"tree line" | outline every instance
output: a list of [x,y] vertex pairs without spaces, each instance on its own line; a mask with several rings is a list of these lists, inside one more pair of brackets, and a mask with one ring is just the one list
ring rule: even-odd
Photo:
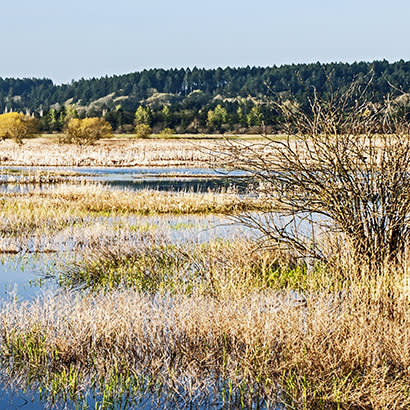
[[393,63],[384,60],[374,62],[284,65],[279,67],[256,67],[203,69],[195,67],[191,69],[153,69],[122,75],[73,81],[69,84],[56,85],[49,79],[0,79],[0,113],[21,112],[39,118],[42,132],[61,132],[70,118],[103,117],[116,132],[134,132],[135,126],[141,124],[147,125],[154,133],[168,128],[178,133],[241,132],[274,132],[281,129],[282,119],[273,102],[289,102],[307,110],[313,95],[324,96],[328,94],[345,92],[353,81],[362,81],[366,98],[374,104],[382,104],[388,99],[395,101],[401,97],[400,110],[407,114],[407,99],[402,97],[410,88],[410,62],[401,61]]

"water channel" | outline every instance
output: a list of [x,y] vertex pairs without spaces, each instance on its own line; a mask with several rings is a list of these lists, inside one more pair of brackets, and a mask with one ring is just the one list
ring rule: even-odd
[[68,167],[0,167],[0,192],[26,192],[41,187],[46,188],[52,184],[53,179],[59,182],[99,182],[115,188],[133,190],[150,189],[166,191],[181,191],[204,192],[212,191],[217,192],[235,189],[241,193],[245,192],[248,188],[249,178],[244,172],[234,171],[228,173],[217,169],[195,168],[104,168]]

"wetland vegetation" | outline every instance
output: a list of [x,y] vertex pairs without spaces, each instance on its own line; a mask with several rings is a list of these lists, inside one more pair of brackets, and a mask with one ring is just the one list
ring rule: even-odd
[[[16,294],[2,300],[0,318],[2,380],[8,385],[35,393],[48,405],[89,408],[154,408],[158,407],[251,408],[405,408],[410,404],[407,383],[409,328],[409,294],[407,272],[392,264],[386,267],[384,274],[375,276],[359,267],[339,249],[332,265],[309,262],[288,251],[261,246],[252,230],[220,232],[208,231],[210,225],[227,224],[226,215],[264,210],[264,198],[239,196],[234,192],[213,193],[133,191],[116,190],[100,184],[71,182],[42,190],[37,188],[24,193],[6,193],[2,195],[1,232],[2,250],[13,249],[17,255],[53,250],[52,260],[36,283],[55,283],[52,287],[24,300]],[[205,230],[207,235],[199,241],[196,232]]]
[[[18,193],[8,189],[1,195],[0,246],[5,261],[12,257],[48,254],[41,275],[32,279],[39,286],[29,298],[22,297],[18,289],[0,300],[0,372],[3,385],[29,392],[51,407],[118,409],[147,408],[372,409],[405,409],[410,407],[410,308],[408,230],[410,144],[407,124],[385,110],[358,104],[340,111],[340,104],[354,92],[329,102],[313,100],[311,117],[292,106],[287,138],[208,140],[200,146],[181,140],[102,140],[91,146],[68,146],[44,139],[28,140],[22,148],[8,141],[0,142],[2,164],[16,167],[4,169],[4,176],[21,185],[40,170],[17,166],[150,166],[159,165],[196,167],[207,164],[207,170],[180,170],[184,177],[216,177],[209,168],[223,166],[250,182],[248,191],[237,192],[236,186],[212,192],[125,190],[92,179],[104,169],[56,169],[47,174],[52,185],[28,187]],[[150,168],[141,173],[127,168],[114,173],[120,179],[164,177],[179,179],[178,168],[167,171]],[[378,133],[381,115],[387,115],[385,133]],[[69,178],[62,183],[50,180],[55,177]],[[306,223],[312,228],[306,232],[300,229]],[[290,106],[284,105],[284,118]]]

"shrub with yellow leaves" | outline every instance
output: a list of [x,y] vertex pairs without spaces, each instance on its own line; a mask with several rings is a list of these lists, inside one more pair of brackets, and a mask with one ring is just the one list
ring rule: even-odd
[[34,136],[38,130],[38,120],[29,116],[25,115],[21,113],[13,112],[9,112],[11,113],[0,114],[0,138],[3,139],[11,138],[21,145],[23,138]]
[[89,145],[93,144],[98,140],[102,138],[109,137],[112,135],[112,128],[110,124],[102,118],[92,117],[81,119],[73,118],[68,123],[65,130],[65,135],[61,142],[68,143],[72,143],[80,145]]

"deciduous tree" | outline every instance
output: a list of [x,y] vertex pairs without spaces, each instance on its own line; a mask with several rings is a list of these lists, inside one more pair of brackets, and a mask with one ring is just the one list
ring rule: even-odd
[[74,118],[69,121],[66,127],[65,132],[65,137],[62,142],[69,143],[74,143],[80,145],[87,145],[95,143],[98,139],[109,137],[112,135],[112,128],[110,124],[102,118],[91,117],[93,118],[88,118],[80,119]]
[[207,121],[207,125],[213,128],[220,130],[223,124],[227,122],[228,118],[228,114],[226,109],[219,104],[215,107],[214,111],[213,109],[208,111]]
[[12,112],[11,113],[1,114],[0,117],[0,138],[4,139],[6,138],[10,138],[14,139],[17,143],[22,143],[23,139],[28,137],[33,136],[38,132],[38,121],[34,118],[25,115],[20,113]]
[[151,123],[152,116],[150,108],[148,107],[139,106],[135,114],[135,121],[137,125],[139,124],[143,124],[150,125]]

